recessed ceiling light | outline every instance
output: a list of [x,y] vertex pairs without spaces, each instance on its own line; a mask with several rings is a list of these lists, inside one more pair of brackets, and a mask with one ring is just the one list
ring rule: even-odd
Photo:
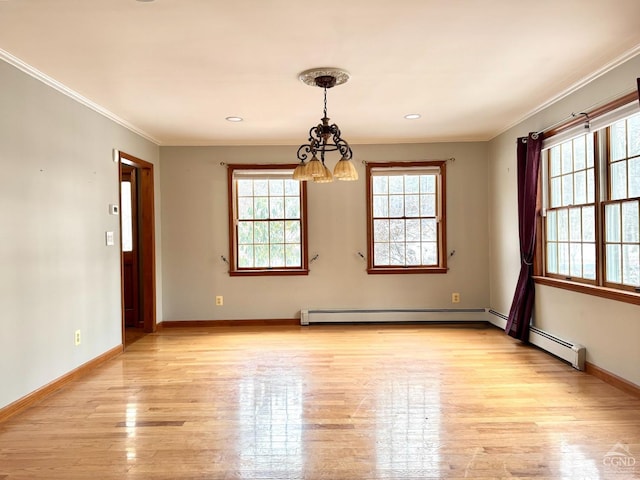
[[230,117],[226,117],[225,119],[230,122],[242,122],[243,120],[243,118],[242,117],[234,116],[228,116]]
[[149,3],[154,1],[156,0],[137,0],[138,2],[145,3]]
[[412,114],[408,114],[404,116],[405,119],[412,120],[421,118],[421,115],[416,113]]

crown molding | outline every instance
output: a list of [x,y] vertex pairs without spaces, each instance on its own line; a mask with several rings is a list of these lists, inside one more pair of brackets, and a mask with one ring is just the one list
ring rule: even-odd
[[0,60],[2,60],[41,82],[114,122],[126,128],[134,133],[159,146],[162,143],[157,139],[101,106],[83,96],[51,77],[4,50],[0,49]]
[[[566,89],[546,101],[525,115],[515,122],[509,125],[491,137],[490,141],[549,107],[555,103],[576,92],[590,83],[631,59],[640,53],[640,43],[606,64],[602,67],[589,75],[583,78]],[[616,94],[619,96],[629,93],[630,90]]]

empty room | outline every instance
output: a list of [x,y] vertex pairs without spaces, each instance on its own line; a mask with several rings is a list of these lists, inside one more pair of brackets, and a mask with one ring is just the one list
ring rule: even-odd
[[0,480],[231,479],[396,480],[485,478],[640,479],[640,4],[637,0],[448,1],[152,0],[0,0]]

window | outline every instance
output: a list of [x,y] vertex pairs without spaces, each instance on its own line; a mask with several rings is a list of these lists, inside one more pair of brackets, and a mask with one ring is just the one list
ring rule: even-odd
[[555,284],[545,279],[559,280],[566,283],[592,285],[593,289],[582,289],[560,284],[554,285],[640,304],[640,301],[640,255],[640,115],[634,105],[627,105],[613,121],[602,120],[593,133],[584,133],[554,141],[552,136],[543,151],[543,234],[543,279],[536,279],[540,283]]
[[368,262],[368,273],[446,273],[446,267],[445,162],[441,161],[372,163],[367,165]]
[[292,172],[296,165],[228,165],[230,232],[230,275],[304,275],[308,273],[306,223],[306,184],[292,179]]

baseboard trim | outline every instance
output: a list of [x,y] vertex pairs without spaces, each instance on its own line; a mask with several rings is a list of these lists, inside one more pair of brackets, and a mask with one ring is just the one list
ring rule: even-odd
[[640,398],[640,386],[637,385],[597,366],[588,362],[585,362],[585,372],[598,378],[609,384],[634,396]]
[[275,326],[300,326],[300,320],[296,318],[294,319],[257,319],[235,320],[196,320],[174,321],[164,321],[157,324],[157,331],[167,328],[220,327]]
[[113,348],[101,355],[89,361],[55,380],[8,405],[0,409],[0,423],[19,413],[57,391],[70,382],[86,375],[100,365],[122,354],[123,350],[123,344]]

